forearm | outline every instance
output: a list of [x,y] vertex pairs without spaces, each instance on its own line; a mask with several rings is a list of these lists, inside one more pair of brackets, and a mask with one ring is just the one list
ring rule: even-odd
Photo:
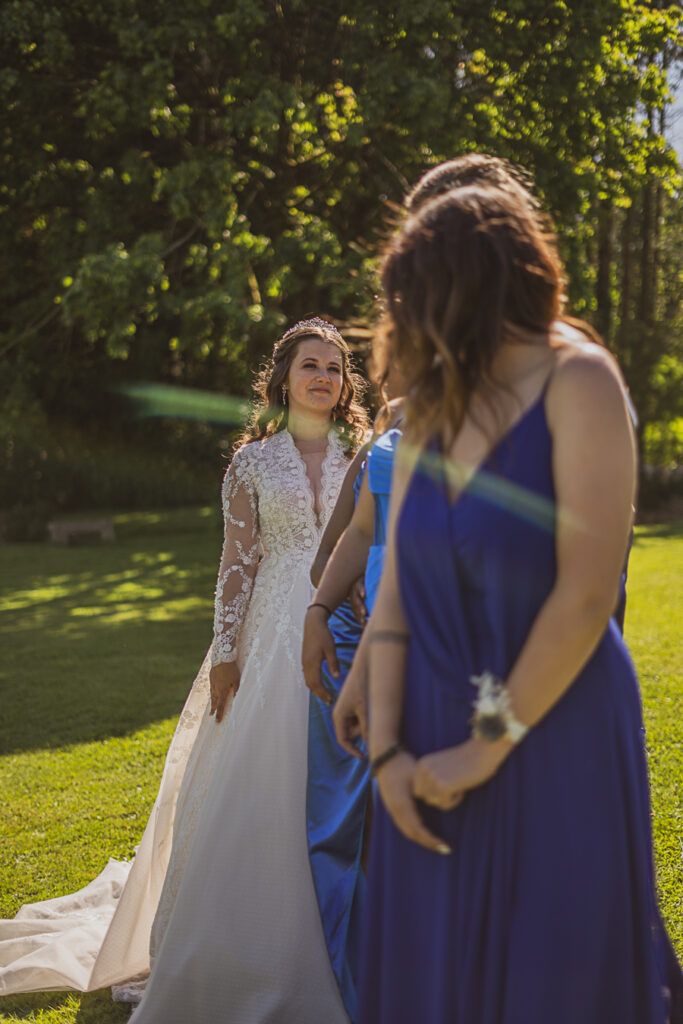
[[612,608],[608,594],[587,595],[560,585],[555,587],[542,607],[523,647],[507,679],[508,687],[515,716],[529,728],[539,722],[569,688],[593,653],[608,624]]
[[337,543],[350,522],[354,511],[355,501],[355,482],[367,452],[369,445],[365,443],[356,454],[347,471],[336,504],[329,521],[324,531],[310,571],[310,579],[314,586],[318,587],[328,561]]
[[557,516],[555,539],[557,576],[554,587],[539,611],[519,656],[508,677],[509,692],[516,716],[530,727],[540,720],[570,687],[595,650],[615,609],[632,520],[631,513],[636,476],[635,444],[619,374],[608,355],[592,347],[590,353],[567,361],[556,373],[546,398],[546,415],[553,442],[553,475]]
[[322,540],[310,569],[310,579],[313,586],[317,588],[321,581],[325,569],[331,555],[331,548],[326,545],[324,545]]
[[405,663],[409,633],[397,588],[392,558],[381,582],[376,604],[365,632],[364,639],[369,665],[369,745],[370,757],[374,758],[399,740],[405,681]]
[[258,566],[252,564],[234,565],[219,573],[214,603],[214,631],[211,652],[211,665],[226,664],[236,661],[238,657],[238,643],[242,625],[248,610],[253,584]]
[[246,449],[238,449],[225,476],[222,487],[222,500],[224,519],[224,541],[215,594],[214,611],[214,636],[211,651],[211,658],[213,666],[234,662],[238,655],[237,647],[239,636],[248,608],[259,559],[258,494],[253,475],[253,467]]
[[369,690],[369,752],[371,760],[396,743],[400,736],[405,677],[405,648],[384,641],[369,644],[369,673],[370,677]]
[[332,610],[336,609],[345,599],[353,583],[364,574],[371,542],[371,538],[365,533],[357,529],[352,521],[344,532],[328,561],[314,599]]
[[372,616],[370,616],[363,632],[354,656],[353,661],[354,669],[367,678],[369,671],[369,656],[370,648],[369,639],[372,626]]

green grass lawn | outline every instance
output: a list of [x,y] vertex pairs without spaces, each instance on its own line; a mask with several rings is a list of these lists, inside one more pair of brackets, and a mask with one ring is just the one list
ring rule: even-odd
[[[177,715],[210,640],[213,590],[221,539],[219,521],[210,509],[116,517],[117,541],[112,545],[63,548],[49,545],[10,545],[0,548],[0,810],[0,916],[13,916],[22,904],[76,890],[97,875],[109,857],[130,858],[150,810]],[[678,951],[683,954],[683,676],[680,638],[683,604],[680,582],[683,568],[683,523],[640,528],[632,554],[626,632],[642,681],[650,758],[658,879],[663,912]],[[30,1021],[36,1024],[107,1024],[128,1019],[127,1009],[111,1003],[107,992],[88,995],[56,993],[9,997],[0,1002],[0,1022]]]

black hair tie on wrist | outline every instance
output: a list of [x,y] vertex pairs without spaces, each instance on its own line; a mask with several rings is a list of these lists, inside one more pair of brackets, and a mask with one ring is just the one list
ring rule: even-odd
[[390,760],[403,751],[402,743],[396,742],[376,757],[370,761],[370,771],[372,776],[375,777],[380,769]]
[[320,602],[313,602],[307,606],[307,611],[317,607],[323,608],[322,609],[327,612],[328,618],[333,615],[333,611],[329,607],[324,604]]

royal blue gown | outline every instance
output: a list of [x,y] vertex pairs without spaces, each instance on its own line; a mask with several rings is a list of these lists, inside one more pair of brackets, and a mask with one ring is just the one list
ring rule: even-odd
[[[452,856],[434,854],[402,837],[379,802],[374,815],[359,994],[359,1024],[665,1024],[670,1000],[677,1006],[672,1019],[680,1021],[681,975],[659,917],[654,894],[648,785],[639,691],[633,667],[616,622],[612,618],[593,656],[564,696],[532,730],[489,782],[470,792],[460,806],[447,813],[419,804],[425,822],[453,848]],[[461,743],[469,736],[474,690],[468,679],[486,670],[507,677],[554,582],[556,570],[551,442],[542,396],[504,437],[458,499],[451,505],[436,450],[428,451],[408,490],[396,533],[401,598],[410,630],[401,741],[416,757]]]
[[[356,987],[358,975],[362,911],[364,899],[365,880],[360,861],[370,782],[368,763],[352,757],[337,745],[331,716],[333,707],[310,695],[307,803],[307,828],[311,866],[330,960],[350,1019],[356,1020],[357,1005]],[[366,606],[369,614],[374,603],[382,568],[393,456],[401,432],[393,430],[379,438],[372,447],[354,485],[357,499],[365,471],[375,504],[374,534],[365,576]],[[332,678],[325,661],[322,667],[324,685],[335,698],[341,689],[363,632],[346,601],[330,618],[328,624],[334,638],[341,676]]]
[[368,486],[374,498],[374,517],[373,544],[370,548],[365,576],[366,606],[368,613],[372,611],[376,598],[384,561],[391,483],[396,448],[401,437],[401,430],[397,426],[379,437],[370,450],[367,462]]

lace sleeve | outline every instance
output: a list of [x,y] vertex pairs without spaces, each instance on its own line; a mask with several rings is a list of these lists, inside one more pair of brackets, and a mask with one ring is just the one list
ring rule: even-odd
[[212,665],[236,660],[238,653],[237,647],[239,635],[248,607],[259,558],[257,494],[252,479],[250,461],[244,450],[240,449],[235,454],[223,481],[222,496],[225,536],[215,595],[214,634],[211,656]]

